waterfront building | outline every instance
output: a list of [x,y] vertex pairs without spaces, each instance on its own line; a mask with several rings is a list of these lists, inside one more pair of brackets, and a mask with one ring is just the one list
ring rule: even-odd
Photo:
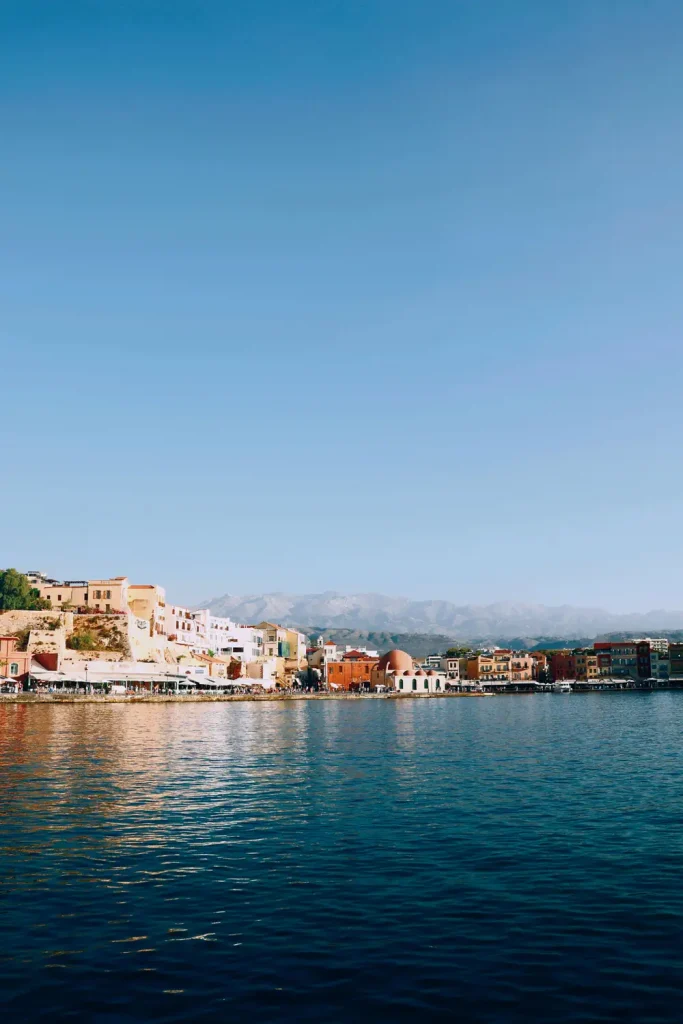
[[531,653],[533,678],[537,680],[543,678],[548,669],[549,665],[548,655],[544,652],[533,651]]
[[372,658],[359,651],[352,650],[344,655],[341,660],[330,662],[327,667],[327,682],[331,689],[341,689],[347,691],[370,688],[372,681],[372,670],[379,663],[379,658]]
[[582,681],[588,681],[598,678],[599,674],[598,658],[594,650],[590,649],[575,649],[572,656],[573,674],[569,677]]
[[599,677],[607,677],[611,675],[611,668],[612,662],[610,650],[598,650],[596,653],[598,663]]
[[321,680],[327,680],[328,676],[328,667],[331,662],[338,661],[340,656],[337,653],[337,645],[331,641],[324,641],[324,637],[320,636],[317,641],[317,646],[307,649],[306,656],[309,667],[319,672]]
[[203,652],[211,648],[201,627],[202,623],[195,617],[195,613],[190,609],[182,606],[174,605],[167,605],[166,612],[166,624],[168,641],[186,646],[196,651]]
[[549,652],[548,659],[548,667],[552,680],[556,681],[575,678],[575,667],[573,659],[573,652],[569,649],[560,649]]
[[413,660],[406,652],[395,649],[385,653],[374,666],[371,673],[371,688],[375,690],[379,687],[397,691],[404,694],[425,694],[445,691],[447,680],[446,674],[432,669],[425,670],[415,667]]
[[307,639],[305,634],[291,628],[286,628],[286,632],[290,650],[290,659],[295,665],[297,670],[306,666]]
[[287,676],[292,677],[307,664],[306,659],[307,644],[305,634],[293,629],[286,628],[270,622],[260,622],[257,628],[263,632],[263,652],[265,657],[280,657],[285,659],[285,671]]
[[227,617],[213,616],[208,608],[192,613],[204,646],[216,654],[229,655],[245,663],[264,656],[263,633],[258,627],[237,624]]
[[406,670],[402,673],[397,673],[394,677],[394,689],[400,693],[420,694],[445,692],[447,681],[446,674],[432,669],[418,669],[413,672]]
[[485,683],[506,683],[511,681],[511,665],[512,659],[511,652],[507,650],[497,650],[490,653],[483,653],[470,656],[467,660],[467,678]]
[[534,677],[534,666],[532,656],[524,652],[510,652],[511,656],[510,669],[510,680],[514,682],[531,681]]
[[25,678],[30,669],[32,655],[27,651],[17,651],[18,641],[16,636],[0,636],[0,677],[10,678],[20,682]]
[[272,689],[279,683],[284,682],[284,666],[283,659],[260,657],[244,664],[243,673],[244,678],[253,682],[261,684],[265,689]]
[[669,642],[666,638],[643,638],[636,641],[638,674],[641,679],[648,679],[667,680],[670,675]]
[[461,658],[444,655],[440,657],[438,667],[441,672],[445,673],[449,680],[458,682],[460,679]]
[[671,642],[669,645],[669,670],[671,679],[683,679],[683,643],[677,642]]
[[[593,646],[598,660],[600,675],[608,675],[618,678],[638,679],[638,656],[636,640],[621,642],[609,641],[595,642]],[[609,667],[605,662],[604,658],[609,655]]]
[[662,681],[667,681],[670,677],[670,660],[668,651],[664,653],[653,649],[650,653],[650,678]]
[[373,690],[382,685],[389,689],[394,689],[394,679],[397,675],[408,672],[412,675],[414,671],[414,662],[410,655],[400,649],[392,649],[381,657],[371,670],[371,683]]
[[266,657],[279,657],[290,658],[290,642],[288,636],[288,630],[273,623],[264,621],[257,624],[257,628],[263,632],[263,652]]

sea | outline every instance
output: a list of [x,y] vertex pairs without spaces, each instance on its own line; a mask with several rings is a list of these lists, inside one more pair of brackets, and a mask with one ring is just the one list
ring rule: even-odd
[[683,693],[658,692],[397,700],[357,699],[169,704],[0,704],[0,1020],[102,1022],[454,1021],[469,1022],[679,1022],[683,1017]]

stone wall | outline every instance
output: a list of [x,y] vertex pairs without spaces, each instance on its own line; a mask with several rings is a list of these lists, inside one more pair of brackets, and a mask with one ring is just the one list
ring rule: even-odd
[[73,629],[73,613],[68,612],[62,613],[47,610],[37,611],[18,610],[0,612],[0,635],[12,635],[25,629],[34,630],[47,629],[55,623],[64,628],[68,635]]

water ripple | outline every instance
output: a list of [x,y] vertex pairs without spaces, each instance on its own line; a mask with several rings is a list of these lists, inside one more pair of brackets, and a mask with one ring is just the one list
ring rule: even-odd
[[637,1020],[651,1024],[679,1021],[683,982],[683,795],[680,742],[683,726],[683,694],[657,693],[441,701],[190,705],[0,705],[0,910],[3,927],[0,998],[3,1020],[249,1021],[444,1020],[492,1022]]

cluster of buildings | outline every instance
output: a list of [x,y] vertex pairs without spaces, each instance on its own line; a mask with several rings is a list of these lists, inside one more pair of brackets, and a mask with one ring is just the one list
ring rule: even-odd
[[662,638],[643,638],[624,641],[598,641],[590,648],[535,651],[530,652],[499,648],[473,652],[459,657],[441,654],[431,654],[417,663],[403,651],[392,651],[380,658],[378,652],[348,647],[344,649],[320,637],[317,645],[307,651],[308,664],[322,685],[333,690],[358,691],[382,688],[413,692],[466,691],[529,690],[544,688],[556,681],[599,682],[603,680],[663,683],[673,679],[683,683],[683,643],[674,643]]
[[[46,685],[117,685],[135,689],[229,688],[242,682],[268,688],[298,684],[307,688],[337,691],[391,691],[418,694],[458,691],[530,690],[566,680],[598,685],[602,680],[683,684],[683,643],[648,637],[619,641],[596,641],[592,647],[528,652],[499,648],[468,652],[464,655],[434,654],[417,663],[408,653],[395,649],[380,657],[379,652],[365,647],[342,647],[322,636],[310,647],[304,633],[272,622],[241,624],[205,609],[196,610],[167,602],[163,586],[131,583],[126,576],[105,579],[60,581],[35,571],[25,575],[47,605],[47,612],[6,612],[0,619],[0,681]],[[111,637],[111,623],[115,624],[118,650],[90,640],[87,651],[73,641],[83,627],[93,629],[105,622],[103,632]],[[29,624],[12,622],[12,633],[6,617],[24,614]],[[29,635],[20,645],[20,633]],[[45,622],[51,612],[59,613]]]
[[[199,685],[206,680],[247,681],[268,688],[291,683],[306,665],[307,639],[303,633],[268,621],[244,625],[214,614],[208,609],[197,610],[167,602],[164,588],[154,584],[133,584],[124,576],[106,579],[58,581],[34,570],[24,574],[48,606],[46,612],[23,613],[35,623],[56,611],[59,625],[51,630],[31,626],[26,650],[21,650],[16,636],[6,635],[0,641],[0,677],[46,683],[81,683],[84,677],[92,683],[121,677],[130,682],[138,676],[145,686],[163,686],[171,675]],[[71,639],[77,632],[80,624],[114,622],[123,642],[118,654],[96,648],[87,653],[75,649]]]
[[566,649],[547,652],[549,672],[553,680],[570,680],[589,681],[603,678],[665,682],[672,679],[683,680],[683,643],[671,642],[667,639],[646,637],[621,641],[596,641],[591,648]]

